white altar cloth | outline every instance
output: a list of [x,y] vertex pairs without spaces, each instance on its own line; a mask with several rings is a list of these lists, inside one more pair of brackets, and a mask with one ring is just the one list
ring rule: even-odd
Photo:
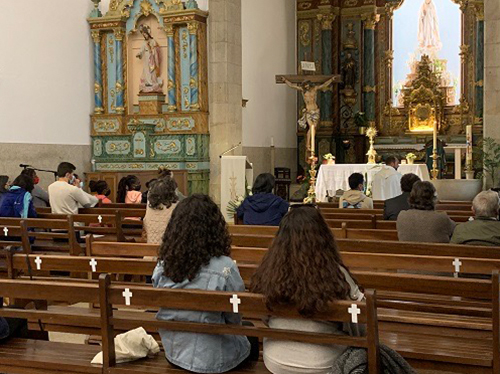
[[[350,175],[357,172],[367,176],[367,185],[371,185],[374,175],[381,169],[381,165],[371,164],[343,164],[327,165],[325,164],[320,167],[316,184],[316,198],[317,202],[327,202],[327,194],[331,197],[336,195],[337,190],[349,190],[348,179]],[[413,165],[400,165],[398,171],[402,174],[414,173],[424,181],[430,181],[430,176],[426,164],[415,164]]]

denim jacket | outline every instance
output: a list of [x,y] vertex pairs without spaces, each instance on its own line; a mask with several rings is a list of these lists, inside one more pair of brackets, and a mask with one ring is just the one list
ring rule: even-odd
[[[247,338],[243,336],[223,335],[212,335],[195,333],[177,332],[160,329],[159,331],[168,361],[184,369],[198,373],[221,373],[234,369],[250,355],[250,344]],[[231,258],[224,256],[212,259],[208,265],[201,268],[196,278],[192,281],[186,280],[180,283],[175,283],[164,275],[163,264],[158,263],[154,271],[152,279],[154,288],[191,289],[214,291],[233,291],[240,292],[245,290],[244,284],[237,267]],[[212,323],[221,324],[241,324],[241,317],[237,314],[229,313],[186,311],[161,308],[157,315],[157,320]]]

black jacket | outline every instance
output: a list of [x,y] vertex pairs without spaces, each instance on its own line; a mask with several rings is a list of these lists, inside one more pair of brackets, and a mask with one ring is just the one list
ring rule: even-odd
[[408,200],[410,195],[411,194],[407,192],[403,192],[403,194],[391,199],[385,200],[384,213],[384,220],[396,221],[401,211],[409,210],[410,208]]

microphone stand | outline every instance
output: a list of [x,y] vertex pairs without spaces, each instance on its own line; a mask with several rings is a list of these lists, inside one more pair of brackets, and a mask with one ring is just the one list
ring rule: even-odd
[[57,181],[58,177],[57,176],[57,171],[41,169],[34,167],[33,167],[30,165],[24,165],[22,166],[24,170],[29,169],[27,168],[32,169],[39,172],[44,172],[53,174],[56,181]]
[[225,155],[231,152],[236,149],[240,146],[241,146],[242,142],[239,143],[235,146],[224,152],[218,157],[221,158]]

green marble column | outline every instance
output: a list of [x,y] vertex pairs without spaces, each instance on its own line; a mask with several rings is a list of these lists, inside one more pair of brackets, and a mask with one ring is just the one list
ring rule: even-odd
[[369,122],[375,122],[376,110],[376,87],[375,64],[375,28],[380,16],[376,14],[368,14],[362,16],[364,23],[364,38],[363,61],[363,75],[364,79],[363,86],[363,103],[364,111]]
[[[322,54],[322,73],[325,75],[329,75],[333,74],[332,63],[332,26],[335,16],[332,14],[319,14],[318,18],[321,24]],[[332,122],[332,93],[330,89],[321,96],[321,120]]]
[[484,9],[482,4],[476,4],[476,23],[477,27],[476,40],[476,50],[475,73],[475,120],[478,122],[482,121],[484,112]]

